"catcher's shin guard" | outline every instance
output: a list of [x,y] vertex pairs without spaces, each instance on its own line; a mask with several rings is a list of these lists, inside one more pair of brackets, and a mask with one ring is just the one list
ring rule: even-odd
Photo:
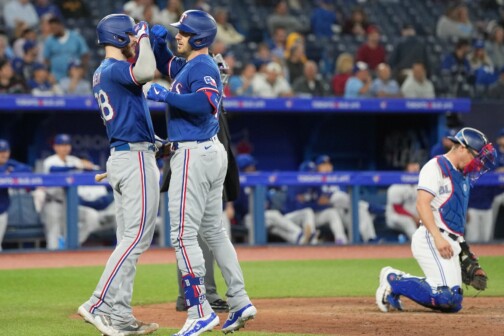
[[463,299],[462,290],[459,286],[455,286],[451,289],[446,286],[441,286],[433,290],[430,285],[426,282],[425,278],[409,277],[405,277],[391,273],[388,278],[393,294],[402,295],[409,298],[422,306],[437,310],[444,312],[457,312],[462,309],[462,301]]

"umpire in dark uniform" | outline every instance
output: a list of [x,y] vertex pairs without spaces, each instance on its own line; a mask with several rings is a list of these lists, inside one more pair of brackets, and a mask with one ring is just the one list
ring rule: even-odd
[[[231,202],[236,200],[240,193],[239,171],[234,154],[231,149],[231,138],[225,110],[223,102],[221,101],[219,115],[219,131],[217,135],[227,152],[228,164],[224,185],[223,194],[223,202]],[[218,295],[214,275],[214,258],[213,254],[204,240],[198,234],[198,241],[203,253],[206,271],[205,279],[206,295],[208,301],[215,312],[229,312],[229,305]],[[170,161],[170,156],[164,158],[163,171],[163,178],[160,192],[168,192],[171,174]],[[177,299],[176,306],[176,311],[187,311],[184,296],[184,291],[182,287],[182,278],[180,270],[177,269],[179,294]],[[218,66],[220,71],[223,85],[227,85],[227,65],[220,54],[216,54],[214,59]]]

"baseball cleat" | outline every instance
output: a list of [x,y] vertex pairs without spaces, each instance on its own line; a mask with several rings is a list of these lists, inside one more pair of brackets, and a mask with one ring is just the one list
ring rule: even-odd
[[156,323],[145,323],[141,321],[137,320],[136,319],[133,323],[124,327],[118,328],[118,331],[123,335],[145,335],[150,334],[154,332],[158,329],[159,329],[159,325]]
[[209,303],[214,312],[229,312],[229,306],[227,302],[221,299],[218,299],[210,303],[209,301]]
[[405,274],[404,272],[394,269],[388,266],[381,269],[379,280],[379,286],[376,292],[375,296],[377,305],[379,309],[383,312],[387,312],[394,309],[399,310],[403,310],[402,303],[400,299],[400,296],[392,293],[390,284],[388,280],[390,275],[396,276]]
[[124,336],[124,334],[120,332],[113,327],[109,316],[92,314],[82,305],[78,309],[78,314],[83,317],[85,321],[91,324],[97,328],[103,335],[110,336]]
[[196,319],[192,319],[188,318],[185,323],[181,330],[177,333],[172,336],[196,336],[201,334],[207,331],[211,331],[215,326],[219,325],[220,321],[218,316],[213,312],[209,315]]
[[246,306],[235,312],[231,312],[228,317],[222,328],[222,332],[225,334],[236,331],[245,326],[245,322],[251,319],[254,319],[257,313],[257,309],[251,304],[246,305]]

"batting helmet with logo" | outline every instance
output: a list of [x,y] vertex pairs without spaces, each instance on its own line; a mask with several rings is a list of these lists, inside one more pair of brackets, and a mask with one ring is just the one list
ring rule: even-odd
[[105,17],[97,24],[97,29],[98,45],[111,45],[120,48],[122,48],[128,45],[130,41],[129,35],[127,34],[135,35],[134,28],[135,24],[134,20],[130,16],[123,14],[112,14]]
[[217,31],[217,26],[213,17],[209,14],[200,10],[188,10],[182,14],[178,22],[171,24],[171,26],[177,28],[181,31],[192,34],[191,38],[189,39],[189,43],[193,49],[197,50],[205,47],[209,47],[214,41]]
[[488,140],[483,133],[473,128],[466,127],[462,129],[454,136],[448,136],[448,139],[455,143],[459,143],[466,147],[475,150],[478,154],[482,150],[485,145],[488,144]]

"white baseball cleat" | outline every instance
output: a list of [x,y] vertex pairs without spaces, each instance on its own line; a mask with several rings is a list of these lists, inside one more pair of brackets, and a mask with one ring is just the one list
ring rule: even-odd
[[379,286],[376,292],[375,299],[376,297],[376,303],[379,309],[383,312],[387,312],[394,309],[399,310],[403,310],[401,301],[398,295],[393,295],[391,292],[391,287],[388,278],[389,274],[393,273],[399,275],[404,275],[405,273],[401,271],[388,266],[383,268],[380,272],[379,281]]
[[223,326],[221,331],[225,334],[236,331],[245,326],[246,321],[251,320],[249,319],[254,319],[257,313],[257,309],[251,304],[246,305],[246,306],[235,312],[230,312],[228,318],[225,322]]
[[207,331],[211,331],[215,326],[219,325],[220,321],[218,316],[213,312],[211,314],[197,319],[192,319],[188,318],[185,323],[181,330],[172,336],[196,336],[201,334]]
[[91,314],[82,304],[78,309],[78,314],[83,317],[85,321],[91,324],[97,328],[103,335],[110,336],[124,336],[124,334],[116,330],[113,326],[109,316],[103,315]]

